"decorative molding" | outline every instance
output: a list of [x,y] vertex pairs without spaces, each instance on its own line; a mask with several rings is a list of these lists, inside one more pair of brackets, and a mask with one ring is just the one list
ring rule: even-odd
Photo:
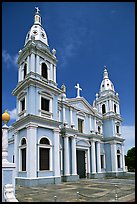
[[26,126],[26,128],[37,128],[38,126],[38,124],[30,122],[30,124],[29,122]]

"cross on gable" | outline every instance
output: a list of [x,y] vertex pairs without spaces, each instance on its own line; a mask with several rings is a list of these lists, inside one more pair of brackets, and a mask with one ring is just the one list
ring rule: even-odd
[[82,90],[79,85],[78,83],[75,87],[77,90],[77,98],[81,97],[80,96],[80,91]]

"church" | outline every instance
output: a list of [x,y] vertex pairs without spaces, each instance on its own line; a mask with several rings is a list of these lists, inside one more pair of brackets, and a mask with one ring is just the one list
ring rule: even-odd
[[124,140],[121,133],[121,127],[122,119],[120,113],[119,95],[115,91],[113,83],[110,81],[107,69],[105,66],[99,92],[96,95],[92,106],[85,98],[80,96],[81,89],[79,84],[76,84],[77,98],[67,98],[66,88],[64,84],[59,88],[56,81],[57,64],[56,51],[55,49],[50,50],[46,33],[42,25],[40,12],[39,8],[35,8],[34,23],[26,36],[24,47],[19,51],[18,60],[18,82],[12,93],[16,98],[16,103],[17,115],[16,120],[9,129],[8,134],[8,160],[16,164],[16,185],[32,186],[58,183],[77,180],[83,178],[102,178],[108,176],[114,176],[123,175],[125,172],[124,149]]

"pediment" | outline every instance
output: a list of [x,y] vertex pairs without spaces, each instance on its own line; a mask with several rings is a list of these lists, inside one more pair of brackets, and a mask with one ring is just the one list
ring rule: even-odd
[[82,111],[86,112],[90,114],[94,114],[95,112],[93,108],[87,101],[85,101],[87,100],[82,97],[78,98],[70,99],[68,99],[69,106],[70,105],[78,109],[82,112],[84,112]]
[[90,145],[88,141],[82,140],[81,139],[77,141],[76,144],[78,146],[89,147]]

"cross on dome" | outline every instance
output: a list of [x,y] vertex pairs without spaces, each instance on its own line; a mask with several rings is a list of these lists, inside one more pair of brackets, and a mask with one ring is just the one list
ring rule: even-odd
[[107,66],[104,66],[104,77],[102,78],[107,79],[108,79],[108,77]]
[[37,7],[35,7],[37,13],[39,13],[40,9]]
[[82,90],[79,85],[78,83],[75,87],[77,90],[77,98],[81,97],[80,96],[80,91]]

